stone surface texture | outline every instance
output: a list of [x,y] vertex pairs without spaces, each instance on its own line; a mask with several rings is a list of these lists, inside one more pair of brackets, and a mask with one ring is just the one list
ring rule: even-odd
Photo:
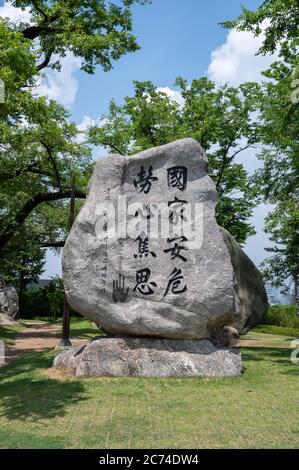
[[237,376],[242,373],[242,363],[240,349],[217,348],[208,340],[172,340],[152,338],[131,338],[127,337],[117,338],[103,337],[93,341],[85,347],[71,348],[60,353],[54,360],[54,366],[76,376],[116,376],[165,377],[189,377],[193,376],[206,377],[226,377]]
[[[102,327],[104,331],[117,336],[151,337],[182,340],[213,338],[219,336],[226,325],[232,325],[240,332],[245,332],[252,328],[266,312],[268,307],[266,294],[259,271],[241,249],[230,234],[218,226],[215,217],[215,209],[218,199],[215,185],[207,173],[207,158],[200,145],[194,139],[183,139],[164,146],[154,148],[132,156],[110,155],[99,160],[96,164],[89,185],[87,199],[76,220],[66,242],[63,254],[63,275],[67,298],[72,308]],[[98,204],[105,203],[109,212],[109,204],[117,205],[118,197],[126,195],[128,205],[139,203],[146,205],[164,202],[166,206],[176,198],[193,204],[201,202],[203,214],[203,236],[200,248],[191,248],[183,252],[186,261],[165,252],[170,247],[166,238],[149,238],[149,255],[143,258],[137,254],[138,241],[133,236],[114,239],[107,237],[111,228],[111,221],[103,223],[99,217]],[[116,349],[116,358],[121,350],[126,355],[130,365],[115,365],[115,374],[127,367],[132,367],[137,375],[147,374],[141,363],[145,360],[150,374],[157,372],[157,361],[161,359],[161,366],[167,376],[175,372],[170,362],[175,355],[179,358],[173,365],[178,375],[186,373],[189,366],[201,374],[200,363],[192,360],[193,353],[169,351],[156,348],[141,348],[139,352],[132,346],[142,340],[115,339],[111,342],[94,342],[82,355],[82,360],[77,370],[89,373],[88,367],[95,367],[94,371],[104,371],[105,367],[96,359],[88,365],[84,358],[98,347],[107,349],[110,359],[113,355],[112,344]],[[184,165],[188,173],[186,186],[183,190],[169,185],[167,177],[169,169]],[[143,269],[150,269],[151,295],[144,295],[138,290],[136,272]],[[182,277],[177,288],[183,290],[179,295],[171,289],[165,294],[171,274],[175,269],[180,270]],[[144,192],[137,182],[142,168],[147,176],[151,170],[152,179]],[[211,352],[199,356],[207,365],[211,357],[225,359],[227,352]],[[118,220],[120,227],[126,227],[119,214]],[[136,354],[137,363],[130,359]],[[204,348],[211,343],[201,343]],[[130,216],[134,222],[134,210]]]
[[18,295],[16,289],[13,287],[5,287],[0,289],[0,312],[2,316],[6,316],[9,320],[15,320],[18,318],[19,308],[19,304]]

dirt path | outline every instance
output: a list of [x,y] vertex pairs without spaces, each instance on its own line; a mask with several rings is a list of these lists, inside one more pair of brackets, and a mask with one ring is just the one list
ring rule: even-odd
[[[5,365],[19,357],[29,354],[55,348],[59,341],[61,333],[61,326],[55,324],[40,322],[31,322],[26,324],[23,330],[18,333],[13,344],[6,345],[5,358]],[[278,347],[289,348],[290,344],[286,337],[276,337],[274,338],[256,338],[241,340],[240,345],[242,347],[254,346],[257,347]],[[87,340],[81,339],[72,339],[72,346],[82,346],[87,343]]]
[[272,338],[263,337],[261,338],[241,339],[240,344],[241,347],[267,347],[271,348],[275,347],[286,348],[291,348],[291,339],[287,337],[282,337],[276,336],[278,337]]
[[[5,364],[10,362],[21,356],[33,353],[55,348],[59,341],[61,333],[61,326],[56,324],[32,322],[27,324],[23,330],[17,334],[16,338],[13,344],[6,345],[5,358]],[[76,339],[72,341],[72,345],[75,346],[83,345],[88,341],[84,340]]]

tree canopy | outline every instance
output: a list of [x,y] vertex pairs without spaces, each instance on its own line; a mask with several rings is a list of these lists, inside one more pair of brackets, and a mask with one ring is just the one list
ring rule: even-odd
[[275,205],[274,210],[267,216],[265,229],[270,235],[270,239],[275,242],[275,246],[267,249],[272,255],[264,263],[264,272],[267,279],[277,286],[283,287],[287,282],[292,281],[295,289],[297,302],[299,302],[299,228],[298,224],[299,218],[299,101],[299,60],[298,56],[299,36],[299,4],[297,0],[266,0],[256,12],[245,9],[237,21],[225,23],[229,27],[234,26],[238,29],[252,31],[257,35],[264,34],[263,45],[258,53],[262,54],[278,52],[280,59],[275,62],[264,73],[265,79],[256,98],[260,114],[260,122],[261,140],[263,147],[260,156],[264,166],[255,174],[255,183],[266,201]]
[[131,6],[135,3],[145,4],[149,0],[123,0],[117,3],[109,2],[105,0],[38,0],[34,1],[26,0],[13,0],[12,4],[23,9],[29,8],[31,15],[29,23],[20,23],[17,28],[25,38],[32,41],[38,38],[37,55],[41,57],[37,66],[40,71],[47,66],[58,69],[60,65],[60,58],[65,56],[68,51],[81,59],[81,68],[88,73],[94,73],[95,68],[98,64],[106,71],[111,69],[113,60],[117,60],[126,53],[136,51],[139,47],[135,37],[132,33],[132,21]]
[[[85,193],[92,166],[90,147],[80,141],[76,124],[71,122],[69,113],[64,107],[37,94],[36,87],[46,67],[60,69],[61,59],[70,52],[81,60],[81,68],[88,73],[94,73],[97,65],[107,72],[116,60],[126,53],[136,51],[139,47],[132,31],[132,4],[137,3],[144,4],[146,0],[125,0],[115,3],[102,0],[70,0],[36,1],[14,0],[11,5],[30,12],[29,20],[13,23],[7,18],[0,18],[0,77],[5,86],[5,100],[0,105],[0,156],[1,160],[0,177],[0,246],[3,270],[9,278],[7,267],[15,256],[17,241],[24,237],[24,246],[30,239],[37,251],[31,253],[38,266],[38,250],[42,246],[62,246],[67,232],[68,220],[67,210],[68,200],[73,193],[76,198],[85,198]],[[40,261],[45,256],[40,250]]]

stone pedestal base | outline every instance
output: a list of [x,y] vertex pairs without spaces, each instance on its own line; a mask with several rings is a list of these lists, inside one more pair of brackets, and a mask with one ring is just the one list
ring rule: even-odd
[[54,367],[61,369],[76,376],[116,376],[120,377],[127,376],[154,377],[189,377],[193,376],[206,377],[226,377],[239,376],[242,372],[242,363],[240,349],[217,348],[209,340],[175,340],[151,338],[111,337],[102,337],[93,341],[84,347],[73,347],[62,352],[54,359]]

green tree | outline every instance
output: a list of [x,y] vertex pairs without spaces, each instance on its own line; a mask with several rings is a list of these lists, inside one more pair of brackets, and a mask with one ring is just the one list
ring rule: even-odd
[[[5,83],[5,103],[0,104],[0,150],[1,166],[0,175],[1,213],[0,232],[0,249],[4,248],[13,237],[17,236],[23,225],[30,217],[35,229],[32,235],[34,241],[42,235],[33,219],[37,219],[47,228],[52,228],[55,233],[60,232],[60,241],[64,239],[66,225],[61,216],[66,214],[66,202],[73,192],[76,198],[84,198],[86,186],[91,169],[90,149],[84,144],[79,144],[77,140],[78,131],[75,125],[69,121],[69,116],[65,109],[53,101],[49,102],[44,97],[36,97],[34,93],[37,80],[47,66],[60,70],[61,58],[70,52],[81,59],[81,69],[93,74],[98,64],[106,71],[112,67],[112,61],[118,59],[124,54],[138,49],[136,39],[132,33],[132,19],[131,8],[133,3],[147,3],[139,0],[123,0],[121,4],[98,0],[72,0],[34,1],[16,0],[11,3],[15,6],[24,9],[29,7],[31,15],[29,23],[11,24],[8,19],[0,19],[0,77]],[[54,243],[52,234],[48,239],[44,232],[41,241],[44,245]],[[48,215],[52,210],[52,219],[59,225],[55,228]]]
[[266,0],[256,12],[244,9],[237,21],[225,23],[229,27],[234,26],[241,30],[253,31],[256,35],[265,34],[262,46],[259,53],[264,54],[278,52],[280,57],[264,74],[269,80],[264,82],[257,97],[258,106],[260,110],[260,127],[261,139],[264,145],[260,157],[263,162],[263,167],[255,174],[255,182],[267,202],[274,204],[275,208],[266,220],[265,230],[271,234],[271,239],[277,245],[267,250],[273,254],[264,263],[265,277],[278,286],[284,286],[289,279],[293,281],[297,301],[299,301],[298,288],[299,251],[298,224],[299,150],[299,63],[298,56],[299,34],[299,4],[297,0]]
[[270,240],[276,244],[272,247],[266,249],[273,255],[266,259],[263,264],[263,272],[266,280],[270,281],[275,287],[285,287],[287,281],[290,280],[294,287],[295,299],[299,299],[299,206],[292,200],[286,201],[276,206],[275,210],[266,218],[266,230],[271,233]]
[[0,77],[5,86],[5,102],[0,104],[0,142],[3,142],[10,126],[14,125],[16,121],[21,120],[22,116],[29,114],[28,111],[32,105],[33,98],[31,90],[35,83],[35,76],[38,72],[36,66],[36,56],[32,53],[30,42],[25,39],[21,33],[10,30],[6,22],[0,16]]
[[46,288],[49,305],[49,312],[52,312],[54,323],[58,316],[63,316],[64,292],[64,288],[62,279],[57,276],[52,279],[50,283]]
[[36,282],[44,269],[45,257],[45,252],[36,241],[32,240],[32,234],[30,230],[33,228],[28,225],[27,227],[23,226],[16,237],[7,244],[1,254],[0,273],[0,278],[5,280],[7,283],[15,286],[18,292],[20,301],[20,305],[22,309],[23,295],[27,285],[32,282]]
[[[23,224],[36,208],[43,203],[50,204],[57,210],[64,207],[65,203],[58,203],[71,197],[73,181],[75,180],[75,197],[84,199],[86,183],[91,170],[91,160],[90,149],[85,145],[75,142],[78,132],[75,124],[69,122],[68,114],[63,107],[52,101],[47,105],[44,98],[33,103],[37,104],[31,120],[31,125],[17,126],[10,127],[6,140],[1,146],[0,193],[1,197],[0,210],[1,215],[0,228],[0,248],[3,248],[10,239],[17,234]],[[47,208],[32,216],[41,218],[46,214]],[[58,214],[56,221],[60,219]]]
[[248,31],[252,32],[258,37],[263,31],[264,37],[263,43],[258,53],[263,55],[273,53],[279,49],[281,54],[287,57],[291,54],[296,53],[295,49],[298,44],[299,5],[297,0],[264,0],[259,8],[255,11],[242,7],[242,14],[234,21],[228,21],[222,24],[228,28],[236,28],[241,31]]
[[215,83],[205,78],[193,80],[190,87],[183,78],[177,78],[176,85],[182,97],[182,104],[178,104],[165,93],[157,90],[151,82],[134,82],[135,90],[134,96],[126,97],[124,106],[117,106],[112,100],[108,116],[103,116],[100,125],[89,128],[89,138],[91,143],[108,147],[110,151],[131,154],[158,145],[165,144],[180,138],[192,137],[198,141],[206,151],[208,156],[211,176],[214,180],[220,197],[220,201],[217,208],[217,221],[232,233],[242,244],[255,231],[248,221],[255,203],[252,189],[244,166],[235,160],[244,150],[253,146],[258,139],[257,125],[251,117],[255,107],[255,97],[257,86],[249,84],[236,88],[225,86],[219,89]]
[[[132,32],[132,17],[131,6],[135,3],[146,4],[149,0],[123,0],[117,3],[109,2],[105,0],[38,0],[34,1],[26,0],[13,0],[12,4],[23,9],[29,6],[31,13],[31,24],[22,24],[17,27],[26,39],[31,40],[39,39],[39,53],[41,60],[38,64],[38,69],[41,70],[47,66],[54,68],[60,68],[60,59],[69,51],[81,59],[81,68],[88,73],[94,73],[95,68],[98,64],[106,71],[111,69],[113,60],[117,60],[123,55],[129,52],[133,52],[140,49]],[[54,54],[56,56],[52,62]]]

